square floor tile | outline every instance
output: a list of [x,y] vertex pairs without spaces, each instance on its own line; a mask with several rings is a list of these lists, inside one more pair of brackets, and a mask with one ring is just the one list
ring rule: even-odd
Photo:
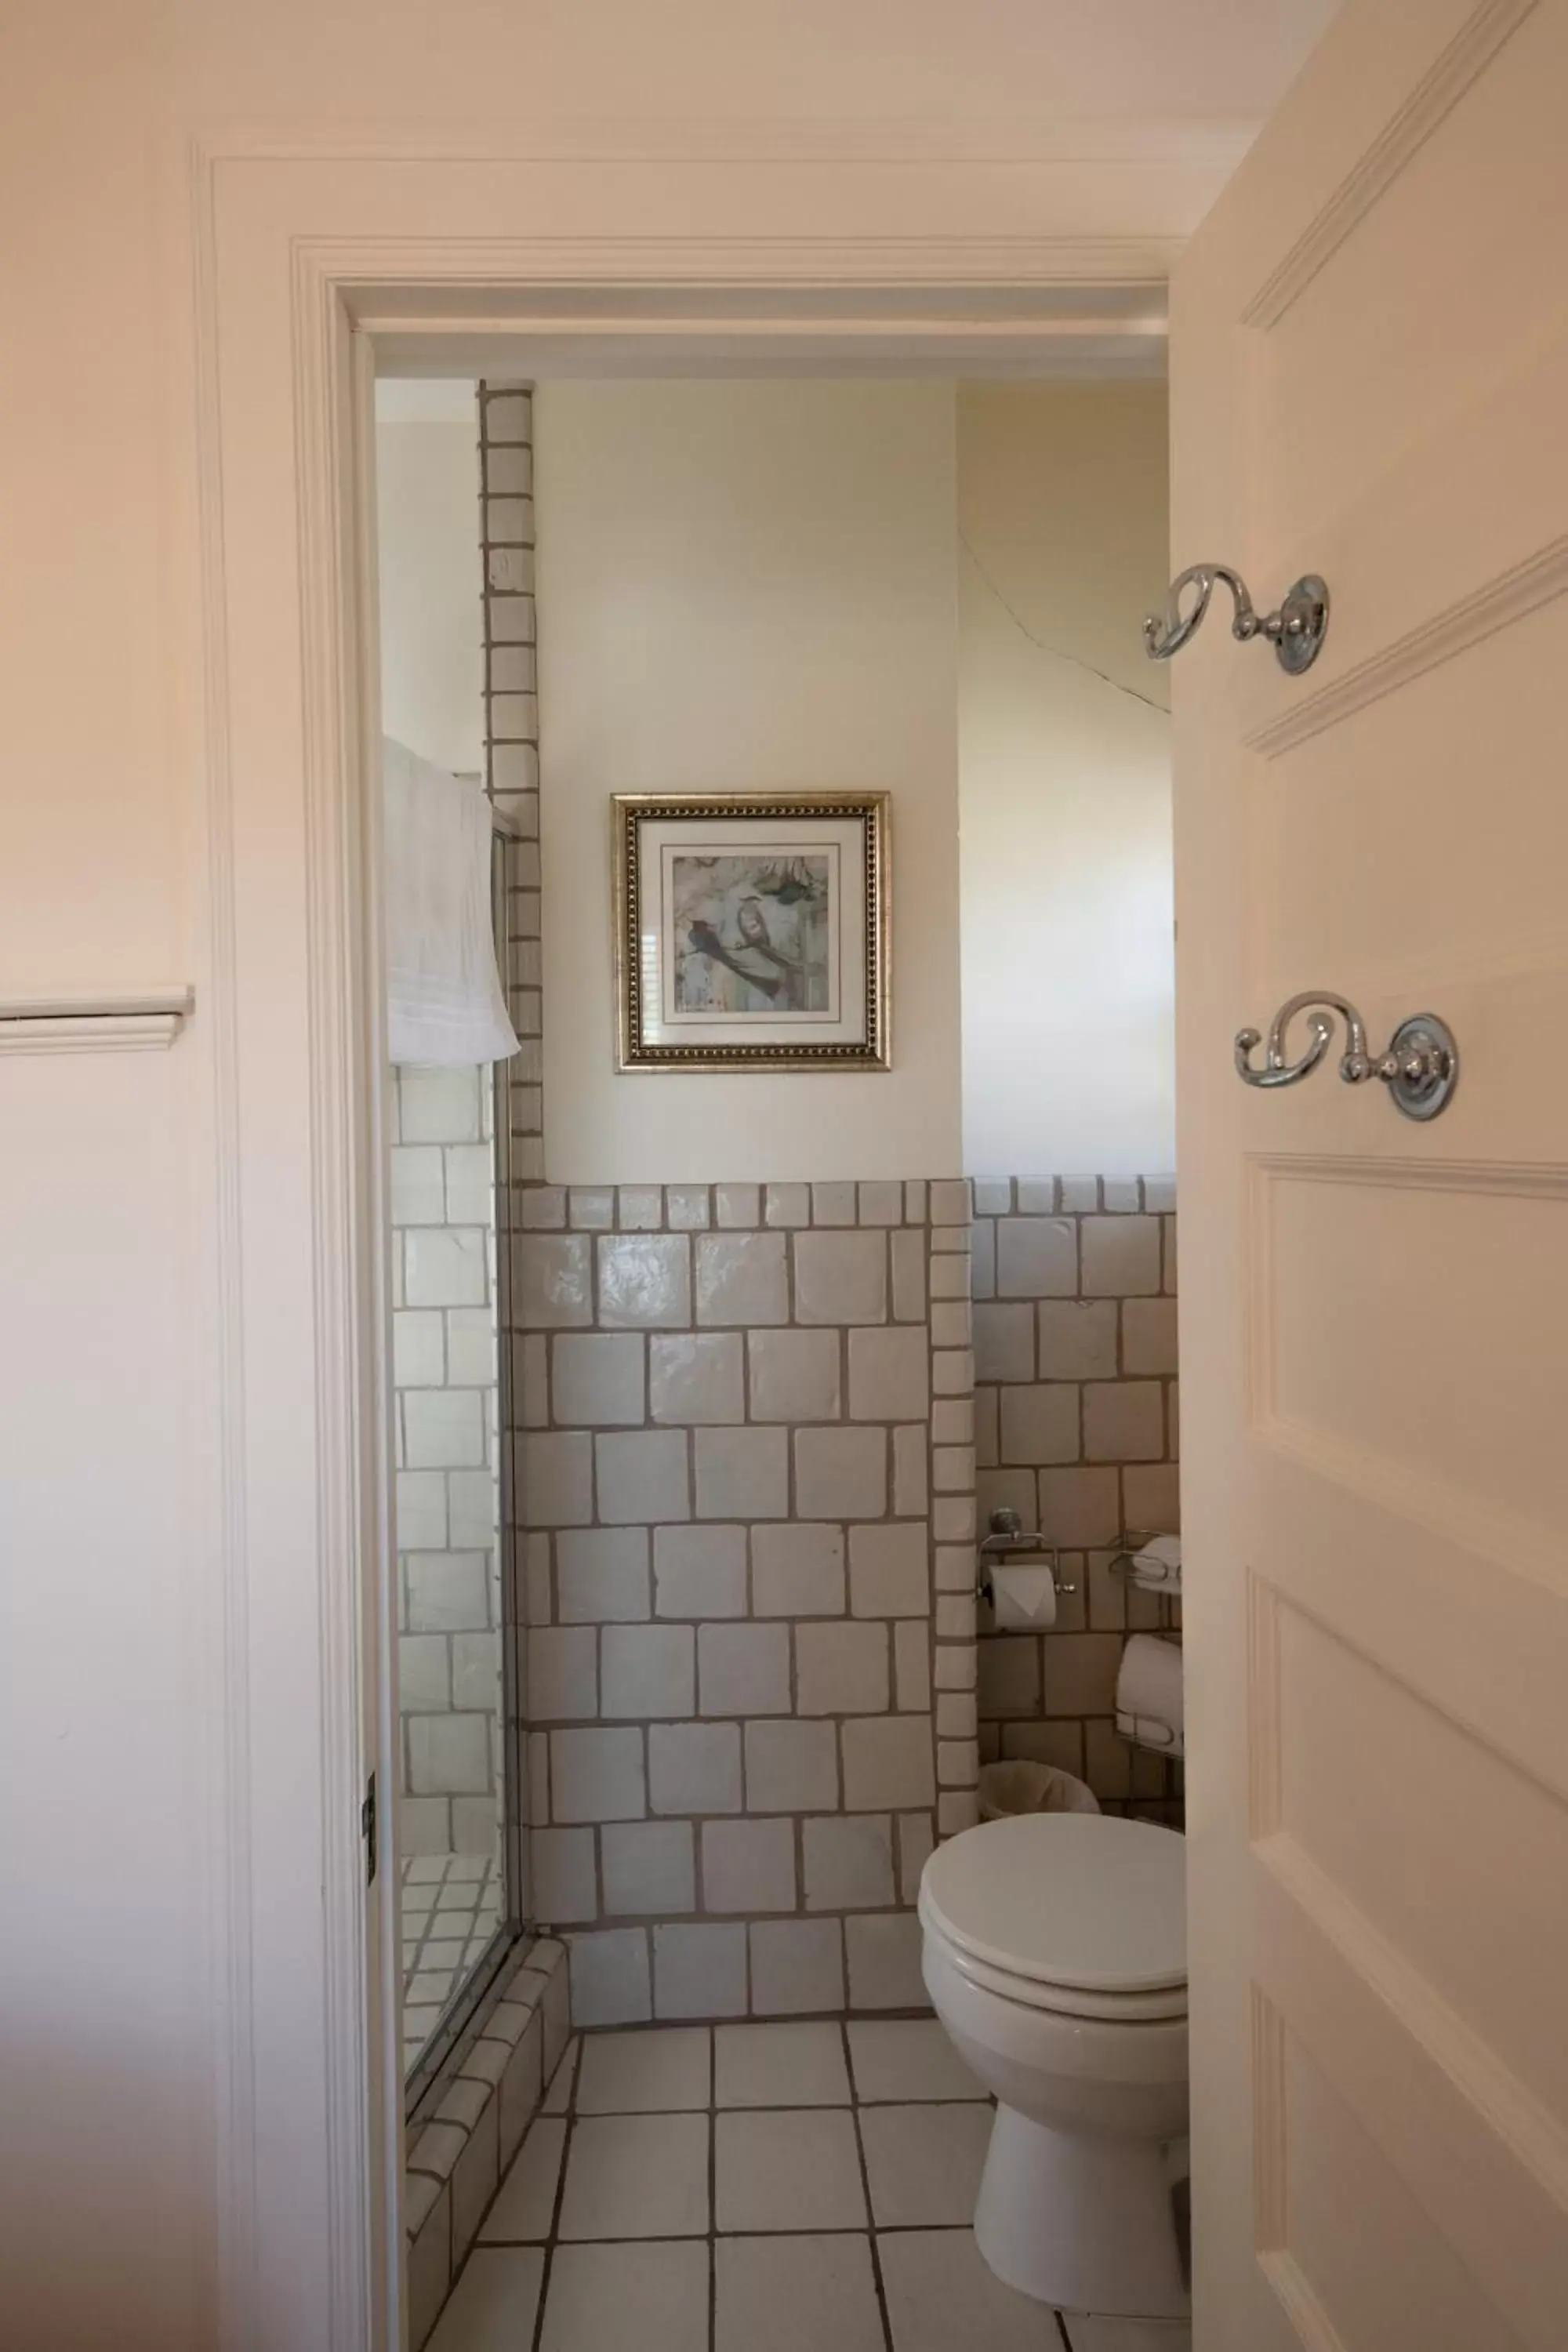
[[710,2095],[710,2032],[704,2027],[590,2035],[584,2040],[575,2104],[579,2116],[620,2113],[662,2113],[708,2109]]
[[566,2047],[547,2088],[542,2103],[541,2112],[547,2114],[565,2114],[569,2109],[580,2048],[579,2041],[574,2038]]
[[783,2236],[722,2239],[716,2244],[716,2352],[802,2352],[802,2347],[818,2347],[820,2352],[884,2352],[884,2337],[868,2236]]
[[829,2106],[849,2104],[850,2089],[840,2029],[837,2024],[785,2023],[718,2027],[715,2039],[715,2104],[720,2107]]
[[924,2228],[971,2224],[993,2120],[989,2105],[948,2105],[870,2106],[858,2115],[874,2217],[879,2228]]
[[728,2112],[716,2117],[717,2228],[721,2231],[742,2233],[866,2229],[867,2221],[858,2154],[849,2111],[819,2109],[791,2112]]
[[[709,2352],[710,2252],[706,2242],[666,2242],[559,2246],[552,2261],[539,2352]],[[513,2352],[522,2352],[523,2337]]]
[[1043,2305],[1002,2284],[985,2264],[969,2229],[878,2234],[878,2250],[895,2352],[1061,2352],[1055,2315]]
[[985,2091],[960,2057],[940,2021],[931,2020],[850,2022],[847,2031],[857,2097],[863,2103],[971,2101],[985,2097]]
[[550,2236],[567,2128],[565,2118],[537,2116],[479,2231],[481,2242],[541,2242]]
[[1063,2314],[1063,2324],[1073,2352],[1192,2352],[1191,2328],[1184,2324],[1102,2316]]
[[707,2232],[709,2226],[709,2118],[704,2115],[597,2116],[579,2120],[573,2128],[559,2229],[563,2241],[692,2236]]
[[515,2352],[531,2343],[544,2266],[543,2251],[536,2248],[478,2248],[470,2257],[428,2343],[428,2352]]

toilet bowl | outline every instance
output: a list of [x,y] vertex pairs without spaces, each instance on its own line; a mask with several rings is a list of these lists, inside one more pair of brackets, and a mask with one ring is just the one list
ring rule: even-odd
[[1013,1817],[962,1832],[927,1861],[919,1895],[924,1980],[938,2016],[964,2061],[999,2102],[973,2221],[977,2243],[991,2267],[1005,2283],[1061,2310],[1149,2319],[1184,2319],[1190,2313],[1172,2202],[1172,2147],[1188,2129],[1184,1841],[1166,1829],[1100,1815],[1037,1814]]

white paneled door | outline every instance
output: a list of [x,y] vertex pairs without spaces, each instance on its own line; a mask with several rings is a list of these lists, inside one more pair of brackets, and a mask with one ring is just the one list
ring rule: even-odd
[[[1173,328],[1175,561],[1237,564],[1262,606],[1303,572],[1327,578],[1332,619],[1316,667],[1289,678],[1265,644],[1233,642],[1225,590],[1175,664],[1184,1433],[1187,1543],[1197,2344],[1203,2352],[1559,2352],[1568,2341],[1568,0],[1352,0],[1177,268]],[[1232,1035],[1310,987],[1352,999],[1379,1051],[1405,1016],[1433,1011],[1457,1033],[1462,1074],[1450,1107],[1426,1125],[1402,1118],[1383,1083],[1343,1084],[1336,1047],[1299,1086],[1251,1090],[1232,1067]]]

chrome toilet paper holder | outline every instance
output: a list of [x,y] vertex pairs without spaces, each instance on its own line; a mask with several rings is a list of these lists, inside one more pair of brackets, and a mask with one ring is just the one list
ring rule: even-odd
[[980,1572],[976,1586],[977,1595],[994,1607],[994,1587],[985,1565],[987,1559],[1048,1555],[1054,1586],[1058,1597],[1076,1594],[1077,1583],[1062,1581],[1059,1571],[1059,1546],[1047,1542],[1041,1530],[1025,1531],[1020,1515],[1013,1507],[1000,1506],[989,1513],[988,1534],[980,1544]]

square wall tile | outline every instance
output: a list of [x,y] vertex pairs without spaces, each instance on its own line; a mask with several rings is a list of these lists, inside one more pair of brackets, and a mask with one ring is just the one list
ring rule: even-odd
[[683,1521],[690,1517],[687,1442],[683,1431],[643,1430],[605,1433],[593,1438],[600,1518],[608,1525]]
[[912,1421],[927,1414],[930,1399],[928,1349],[925,1332],[921,1327],[853,1328],[848,1335],[849,1400],[851,1416],[858,1420]]
[[795,1651],[797,1685],[796,1709],[801,1716],[832,1716],[879,1713],[889,1704],[889,1663],[887,1627],[879,1622],[802,1622],[795,1630]]
[[750,1233],[701,1234],[695,1241],[696,1318],[699,1326],[750,1327],[784,1324],[790,1319],[785,1242],[782,1234]]
[[649,1616],[648,1533],[645,1527],[587,1528],[564,1531],[556,1538],[557,1583],[560,1618],[569,1623],[641,1621]]
[[[1078,1291],[1078,1228],[1071,1217],[1005,1217],[996,1226],[996,1294],[999,1298],[1071,1298]],[[1095,1285],[1085,1284],[1092,1295]]]
[[551,1733],[551,1786],[552,1811],[557,1822],[577,1823],[642,1818],[647,1812],[643,1755],[643,1735],[637,1728],[563,1729]]
[[657,1927],[654,1931],[655,2014],[661,2019],[710,2018],[745,2015],[747,2008],[746,1927],[737,1925]]
[[593,1519],[593,1440],[587,1433],[525,1433],[516,1444],[528,1523],[538,1528],[584,1526]]
[[791,1705],[789,1635],[784,1624],[711,1623],[699,1628],[700,1699],[701,1714],[742,1717],[789,1713]]
[[746,1613],[746,1529],[741,1526],[676,1526],[654,1529],[655,1612],[659,1617],[701,1619],[741,1617]]
[[738,1429],[697,1429],[694,1437],[698,1517],[704,1519],[750,1520],[784,1517],[788,1511],[787,1433],[783,1428],[751,1428]]
[[606,1625],[600,1637],[602,1712],[605,1717],[679,1717],[695,1713],[694,1629],[684,1625]]
[[572,2022],[578,2029],[647,2021],[652,2013],[648,1941],[645,1929],[610,1929],[569,1937]]
[[808,1910],[851,1910],[889,1906],[895,1900],[890,1821],[887,1815],[861,1814],[807,1819],[803,1826],[805,1904]]
[[1033,1309],[1026,1302],[977,1302],[973,1310],[975,1377],[982,1382],[1026,1382],[1035,1379],[1035,1320]]
[[530,1722],[578,1721],[598,1714],[597,1664],[597,1634],[592,1626],[543,1626],[531,1629],[527,1643],[527,1699]]
[[832,1722],[752,1721],[744,1726],[747,1810],[756,1813],[837,1811],[839,1802],[837,1733]]
[[879,1427],[819,1427],[798,1428],[794,1434],[797,1512],[805,1519],[876,1518],[886,1511],[888,1496],[888,1444],[886,1432]]
[[879,1231],[856,1230],[846,1232],[816,1232],[797,1234],[794,1240],[796,1318],[803,1324],[831,1325],[881,1323],[887,1318],[887,1239]]
[[998,1448],[1001,1462],[1007,1465],[1075,1463],[1079,1457],[1079,1389],[1072,1383],[1011,1385],[1000,1390]]
[[600,1320],[606,1328],[681,1328],[691,1320],[690,1244],[682,1234],[626,1233],[600,1236],[596,1241]]
[[841,1615],[845,1606],[844,1532],[838,1526],[805,1522],[757,1526],[752,1530],[752,1607],[757,1618]]
[[928,1528],[924,1520],[858,1526],[849,1530],[850,1598],[852,1612],[858,1617],[924,1617],[930,1607],[931,1578]]
[[930,2001],[921,1973],[922,1929],[915,1912],[868,1913],[845,1921],[848,1964],[850,2007],[858,2010],[881,2011],[906,2009],[930,2010]]
[[1088,1460],[1116,1462],[1159,1461],[1165,1452],[1163,1393],[1159,1381],[1124,1380],[1089,1384],[1084,1390],[1084,1454]]
[[846,1809],[852,1811],[905,1810],[931,1804],[935,1792],[931,1725],[927,1715],[868,1716],[846,1721],[842,1727]]
[[1075,1381],[1115,1378],[1117,1374],[1117,1306],[1113,1300],[1087,1299],[1079,1300],[1042,1300],[1037,1307],[1039,1375],[1044,1381]]
[[[520,1327],[535,1330],[590,1325],[593,1319],[592,1244],[584,1235],[523,1233],[514,1241],[514,1308]],[[443,1304],[478,1304],[482,1302],[482,1286],[477,1298],[443,1300]]]
[[598,1916],[598,1906],[593,1830],[585,1828],[535,1828],[530,1841],[532,1904],[537,1916],[553,1925],[590,1923]]
[[648,1771],[651,1811],[658,1815],[705,1815],[740,1812],[742,1808],[742,1742],[740,1729],[735,1724],[654,1724],[648,1731]]
[[712,1913],[750,1914],[795,1910],[797,1902],[794,1825],[788,1819],[717,1821],[705,1823],[701,1830],[702,1908]]
[[840,1347],[837,1331],[784,1329],[752,1332],[747,1340],[750,1372],[750,1408],[752,1420],[759,1422],[795,1423],[837,1420],[841,1410]]
[[655,1335],[649,1341],[649,1409],[655,1423],[721,1424],[742,1422],[746,1414],[742,1335],[724,1333]]
[[693,1832],[689,1822],[663,1820],[605,1825],[600,1833],[605,1910],[608,1916],[647,1916],[687,1914],[696,1908]]
[[569,1334],[557,1337],[553,1348],[553,1391],[556,1419],[562,1423],[589,1426],[642,1424],[645,1409],[644,1342],[639,1335]]
[[1162,1238],[1160,1219],[1149,1216],[1109,1215],[1086,1218],[1082,1224],[1083,1294],[1093,1298],[1158,1294],[1162,1286]]
[[928,1295],[926,1235],[922,1230],[895,1232],[889,1235],[893,1315],[900,1323],[922,1322],[926,1315]]
[[845,1984],[842,1935],[839,1920],[793,1919],[753,1923],[750,1928],[752,2008],[756,2016],[783,2016],[837,2011],[844,2008]]

